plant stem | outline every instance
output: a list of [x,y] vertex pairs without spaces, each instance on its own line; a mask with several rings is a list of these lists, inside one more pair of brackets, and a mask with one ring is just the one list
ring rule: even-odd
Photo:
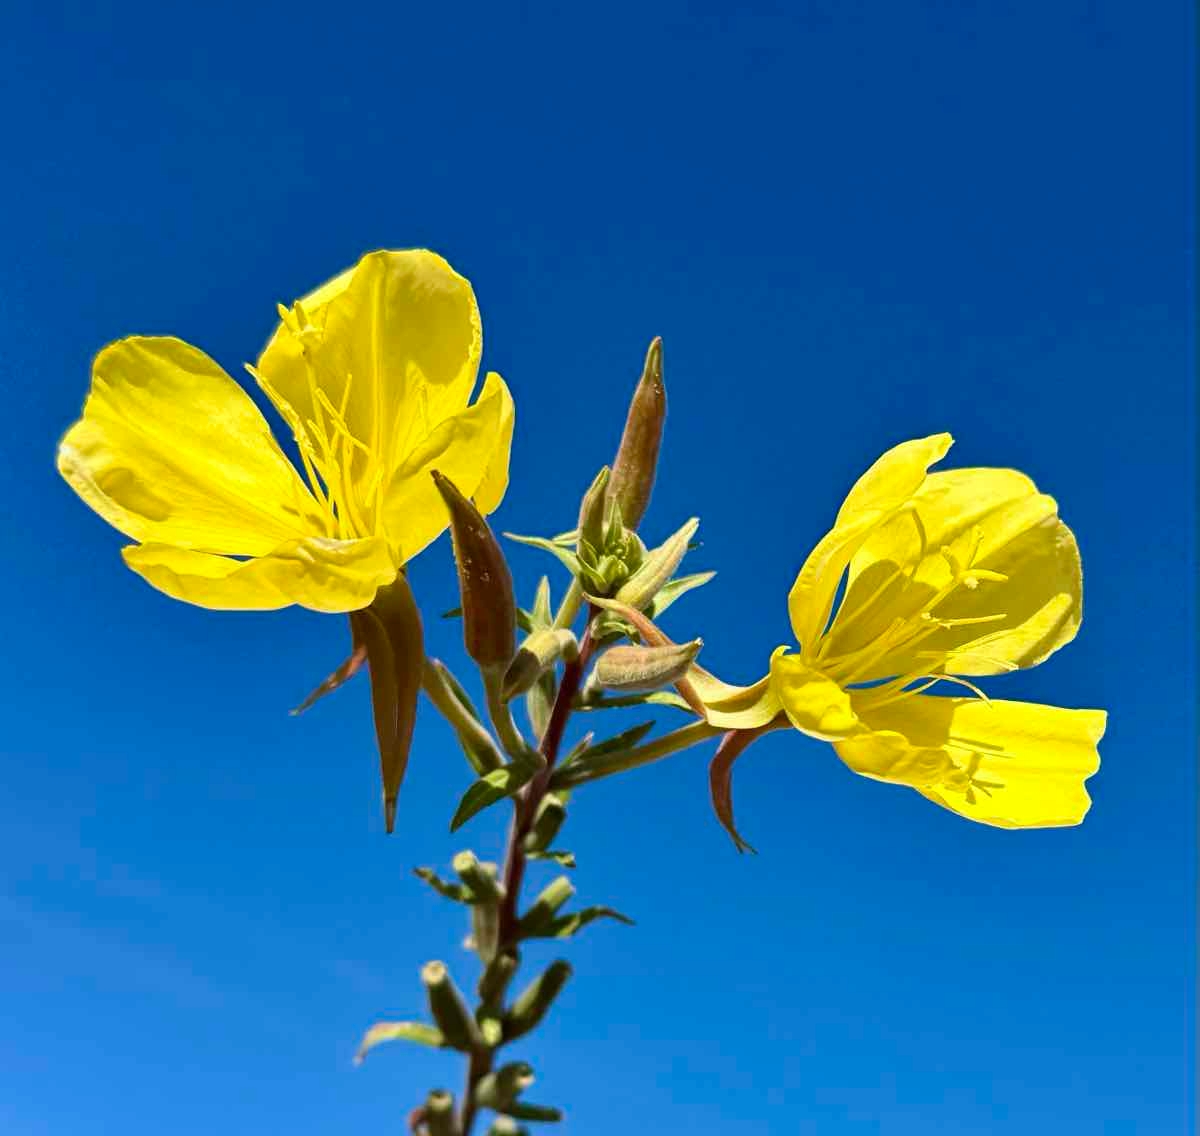
[[[499,912],[498,950],[519,957],[518,943],[519,901],[527,860],[523,842],[532,827],[542,800],[549,789],[550,780],[573,705],[592,654],[591,617],[589,612],[589,621],[582,640],[577,658],[565,666],[546,729],[538,747],[546,766],[514,801],[514,810],[509,832],[502,876],[504,893]],[[472,1054],[469,1062],[459,1121],[460,1136],[470,1136],[476,1115],[475,1086],[491,1069],[492,1055],[491,1050],[481,1050]],[[505,715],[511,725],[511,717],[504,706]]]

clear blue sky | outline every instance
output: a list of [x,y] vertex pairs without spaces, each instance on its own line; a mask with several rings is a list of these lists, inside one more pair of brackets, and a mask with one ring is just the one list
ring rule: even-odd
[[[760,855],[738,856],[710,813],[701,751],[579,794],[571,823],[582,894],[635,915],[639,927],[597,926],[568,949],[578,971],[550,1024],[524,1052],[540,1069],[537,1098],[570,1107],[569,1133],[1173,1136],[1186,1130],[1190,1106],[1194,799],[1194,436],[1189,327],[1191,17],[1184,3],[843,4],[519,6],[284,6],[17,5],[7,17],[0,62],[7,156],[0,184],[0,296],[5,628],[0,861],[0,1130],[19,1136],[392,1132],[429,1085],[461,1081],[456,1058],[395,1047],[352,1069],[356,1038],[377,1017],[419,1010],[418,964],[439,956],[463,968],[458,917],[407,873],[413,864],[443,864],[463,842],[494,856],[502,834],[499,810],[452,839],[445,828],[468,771],[430,715],[421,723],[396,838],[382,835],[366,686],[360,681],[297,722],[285,712],[344,653],[343,622],[310,614],[217,615],[169,602],[122,568],[117,537],[53,473],[53,446],[83,401],[92,353],[130,331],[181,334],[234,370],[265,342],[277,300],[291,298],[375,247],[433,246],[473,280],[483,309],[486,365],[505,374],[519,404],[513,487],[497,519],[516,532],[569,528],[580,491],[611,453],[646,342],[664,336],[671,407],[661,482],[646,528],[655,537],[699,512],[705,545],[693,558],[721,576],[672,611],[671,630],[704,637],[711,668],[747,680],[786,633],[785,589],[856,474],[895,440],[950,429],[954,463],[1015,465],[1057,496],[1084,549],[1087,612],[1079,640],[1040,669],[990,684],[1006,696],[1111,710],[1092,814],[1079,830],[1013,833],[972,826],[906,792],[852,776],[823,744],[780,733],[753,749],[736,774],[738,818]],[[444,539],[417,563],[414,580],[428,614],[453,604],[450,552]],[[457,628],[431,619],[433,650],[457,658]],[[527,593],[544,563],[524,548],[512,560]]]

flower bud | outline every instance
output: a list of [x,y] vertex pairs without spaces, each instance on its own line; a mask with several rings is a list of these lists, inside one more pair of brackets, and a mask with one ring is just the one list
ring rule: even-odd
[[659,547],[647,553],[639,569],[629,577],[616,594],[617,600],[639,611],[649,605],[672,576],[682,560],[699,526],[699,518],[691,518]]
[[506,702],[530,689],[541,674],[555,666],[559,660],[572,663],[578,656],[578,643],[574,634],[569,629],[547,628],[532,633],[521,645],[505,672],[501,689],[501,697]]
[[505,1041],[511,1041],[524,1035],[536,1028],[571,975],[572,967],[564,960],[556,960],[517,997],[505,1019]]
[[480,862],[472,851],[463,851],[456,854],[452,861],[453,869],[474,896],[472,902],[494,904],[499,902],[502,897],[502,890],[496,879],[494,865]]
[[702,647],[702,640],[697,639],[687,643],[664,646],[648,646],[632,645],[612,647],[601,656],[596,665],[594,674],[597,682],[608,689],[625,692],[653,691],[672,684],[685,675]]
[[549,848],[565,819],[566,811],[563,799],[559,794],[547,793],[541,802],[534,822],[529,832],[524,838],[523,847],[527,853],[543,851]]
[[481,1078],[475,1087],[475,1100],[480,1106],[489,1108],[506,1113],[520,1094],[535,1081],[532,1067],[524,1062],[514,1062],[505,1065]]
[[567,876],[560,876],[547,885],[519,921],[518,932],[522,938],[536,936],[542,932],[553,920],[562,906],[574,896],[576,889]]
[[454,1100],[452,1094],[444,1090],[432,1090],[428,1095],[423,1108],[418,1110],[424,1130],[430,1136],[458,1136],[459,1130],[454,1111]]
[[482,1040],[477,1024],[443,963],[436,961],[427,964],[422,968],[421,977],[426,988],[430,1010],[435,1022],[442,1033],[447,1045],[464,1052],[469,1052],[480,1047]]
[[461,494],[449,479],[434,470],[432,477],[449,511],[452,539],[459,576],[465,647],[470,657],[483,668],[506,667],[514,654],[516,609],[510,572],[499,545],[483,517],[469,500]]
[[490,961],[483,971],[477,985],[477,990],[483,1011],[498,1010],[508,984],[517,969],[517,959],[511,952],[498,955]]
[[619,502],[624,524],[631,529],[637,529],[648,505],[654,482],[666,410],[666,401],[662,364],[662,341],[657,336],[649,346],[642,375],[632,398],[621,443],[613,465],[608,492],[610,498]]

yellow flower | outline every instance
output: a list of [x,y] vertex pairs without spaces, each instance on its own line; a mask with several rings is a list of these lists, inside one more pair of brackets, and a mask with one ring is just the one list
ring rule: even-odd
[[[711,724],[739,732],[729,736],[713,767],[714,801],[732,832],[727,780],[732,762],[754,735],[786,721],[806,734],[831,742],[840,758],[859,774],[912,787],[936,803],[981,823],[1017,828],[1079,824],[1091,803],[1083,783],[1099,767],[1097,744],[1105,731],[1106,713],[989,699],[968,679],[1034,666],[1075,637],[1082,615],[1081,565],[1075,538],[1057,514],[1057,503],[1016,470],[982,468],[926,473],[952,445],[949,434],[901,443],[882,456],[853,486],[832,528],[804,562],[789,595],[789,611],[799,650],[776,649],[767,677],[750,687],[731,687],[700,671],[692,677]],[[965,697],[937,697],[922,693],[943,680],[966,689]]]
[[262,610],[296,604],[323,612],[349,612],[367,607],[408,561],[448,527],[448,515],[430,475],[437,468],[486,513],[496,508],[506,488],[513,423],[512,399],[500,376],[489,374],[475,403],[470,403],[481,352],[481,324],[471,285],[433,252],[377,251],[280,313],[281,321],[251,373],[294,435],[304,477],[288,461],[250,397],[208,355],[174,337],[129,337],[106,346],[93,363],[92,387],[81,417],[59,444],[58,469],[74,490],[104,519],[136,542],[122,553],[128,565],[157,588],[176,598],[208,608]]

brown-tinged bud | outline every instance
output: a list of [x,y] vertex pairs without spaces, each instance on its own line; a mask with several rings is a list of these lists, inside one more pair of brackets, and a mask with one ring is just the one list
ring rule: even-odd
[[393,832],[400,786],[407,766],[424,666],[423,632],[419,612],[405,576],[401,574],[392,584],[378,592],[374,601],[368,608],[349,614],[355,649],[365,651],[371,682],[373,714],[380,757],[386,832]]
[[435,961],[426,964],[421,971],[422,981],[426,987],[430,1011],[448,1046],[466,1052],[481,1048],[482,1039],[476,1022],[443,963]]
[[649,346],[642,375],[632,398],[621,442],[613,467],[607,495],[620,503],[623,522],[628,529],[637,529],[648,505],[654,482],[666,410],[666,400],[663,372],[661,338],[656,337]]
[[702,647],[702,640],[697,639],[687,643],[658,646],[625,645],[612,647],[601,656],[595,667],[596,681],[602,686],[612,690],[631,693],[656,690],[672,684],[685,675]]
[[472,503],[443,475],[434,470],[432,477],[449,511],[452,539],[459,576],[465,647],[470,657],[483,668],[501,668],[507,666],[515,651],[515,622],[516,612],[511,575],[499,545],[486,521]]
[[521,645],[505,672],[501,688],[502,699],[506,702],[530,689],[541,674],[556,665],[559,661],[572,662],[578,657],[578,643],[574,634],[569,629],[546,628],[532,633]]

